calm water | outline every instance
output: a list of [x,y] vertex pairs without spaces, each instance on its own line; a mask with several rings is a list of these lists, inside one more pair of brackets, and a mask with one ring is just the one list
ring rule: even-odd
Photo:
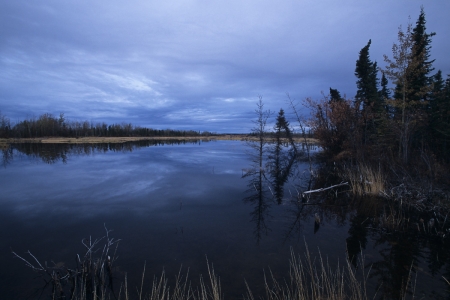
[[[182,265],[195,285],[200,274],[207,275],[206,257],[219,276],[226,298],[238,298],[246,293],[245,279],[256,295],[262,295],[265,271],[271,270],[277,278],[288,277],[290,251],[303,255],[306,241],[311,252],[317,253],[317,249],[332,262],[345,259],[347,249],[351,252],[362,244],[367,264],[377,263],[370,287],[374,288],[383,281],[395,288],[396,274],[403,273],[395,268],[407,268],[410,263],[394,257],[409,251],[411,237],[398,236],[384,237],[382,232],[372,231],[361,225],[365,219],[364,215],[346,206],[332,206],[300,205],[295,200],[298,191],[307,189],[309,164],[296,160],[290,160],[288,146],[283,154],[268,165],[271,172],[254,172],[255,152],[247,143],[236,141],[213,141],[206,142],[161,144],[148,142],[139,144],[82,146],[40,145],[17,145],[3,152],[3,166],[0,170],[0,228],[1,244],[0,295],[5,299],[23,299],[44,285],[41,278],[35,279],[32,271],[11,254],[11,250],[24,255],[28,249],[42,261],[62,263],[69,267],[75,265],[75,254],[85,254],[80,240],[87,237],[99,238],[105,235],[104,226],[112,230],[111,235],[121,240],[118,248],[117,275],[118,281],[127,273],[130,287],[139,286],[142,270],[145,263],[147,282],[164,269],[171,281]],[[449,295],[441,276],[450,273],[448,239],[435,244],[424,244],[416,248],[418,281],[416,295],[446,299]],[[318,212],[322,220],[320,228],[314,227],[314,216]],[[439,251],[437,263],[433,251]]]

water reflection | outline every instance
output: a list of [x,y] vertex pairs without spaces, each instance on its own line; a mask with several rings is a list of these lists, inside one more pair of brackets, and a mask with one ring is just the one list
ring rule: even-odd
[[[356,199],[350,194],[347,187],[340,187],[304,197],[300,196],[305,190],[322,188],[336,184],[337,178],[330,167],[316,165],[316,176],[310,176],[306,165],[299,157],[305,156],[300,147],[295,147],[290,144],[276,143],[263,146],[255,142],[249,146],[252,156],[252,166],[243,176],[248,182],[248,196],[243,200],[253,205],[251,220],[254,225],[254,233],[257,244],[267,235],[276,222],[270,215],[275,206],[286,206],[283,214],[285,230],[284,243],[303,237],[309,230],[325,239],[329,238],[321,234],[321,227],[332,226],[346,230],[345,244],[347,258],[356,270],[361,269],[369,270],[369,289],[373,294],[376,290],[382,299],[404,299],[412,296],[441,299],[450,299],[450,289],[444,278],[450,279],[450,231],[449,212],[442,208],[427,210],[395,202],[388,199],[368,196]],[[333,247],[329,249],[322,249],[328,256]],[[361,253],[366,259],[362,260]]]
[[253,164],[252,168],[243,170],[243,178],[248,178],[248,189],[247,191],[250,195],[244,198],[244,202],[252,204],[255,207],[251,213],[251,220],[255,225],[254,233],[257,243],[259,243],[263,235],[267,235],[268,231],[266,220],[269,216],[269,210],[271,203],[271,198],[269,198],[269,185],[270,181],[266,178],[266,173],[263,158],[263,151],[259,152],[259,148],[253,148],[257,150],[259,154],[253,157]]
[[5,167],[9,164],[10,164],[13,159],[13,151],[12,147],[7,147],[6,149],[2,149],[2,166]]
[[60,161],[66,163],[69,156],[87,156],[94,155],[95,153],[118,152],[131,152],[140,148],[154,146],[175,145],[198,144],[211,141],[206,139],[195,139],[185,140],[169,139],[167,140],[145,140],[120,143],[96,143],[74,144],[68,144],[60,143],[56,144],[50,143],[24,143],[12,144],[7,148],[2,150],[2,164],[5,168],[13,159],[15,153],[25,155],[30,158],[41,160],[43,162],[49,164],[53,164]]
[[[296,150],[299,148],[292,140],[288,143],[278,138],[274,143],[268,143],[263,139],[248,143],[252,164],[250,168],[244,170],[243,178],[246,178],[248,182],[248,195],[243,201],[252,204],[254,208],[251,214],[251,220],[255,225],[254,233],[257,244],[270,230],[268,219],[271,219],[270,210],[273,205],[282,205],[286,204],[288,215],[295,215],[294,220],[286,235],[286,239],[296,231],[298,232],[301,228],[301,220],[305,218],[303,208],[305,206],[298,202],[299,198],[298,185],[306,181],[301,177],[306,165],[299,159],[303,157],[306,150],[305,145],[302,145],[301,150]],[[291,188],[288,197],[285,197],[285,188],[288,183],[291,183]],[[315,223],[314,232],[317,232],[320,225]]]
[[[152,141],[141,143],[78,145],[42,145],[36,144],[14,145],[3,152],[4,169],[0,170],[1,197],[2,203],[0,233],[5,240],[1,261],[5,271],[0,276],[9,282],[3,286],[18,285],[27,271],[14,271],[19,263],[8,258],[10,245],[17,251],[29,249],[45,259],[53,259],[64,253],[70,260],[81,239],[105,222],[116,231],[115,236],[127,239],[120,247],[124,270],[136,270],[135,274],[140,274],[145,259],[156,275],[163,268],[176,273],[181,263],[193,270],[200,270],[206,253],[223,280],[224,292],[242,295],[246,290],[243,276],[253,289],[259,281],[257,274],[269,266],[279,276],[289,276],[286,266],[291,246],[301,255],[305,239],[312,248],[320,248],[324,258],[348,258],[355,268],[370,270],[368,288],[384,299],[400,299],[408,285],[410,293],[414,284],[416,297],[446,299],[450,296],[449,288],[442,276],[450,280],[450,252],[448,212],[439,210],[427,211],[372,197],[354,200],[344,187],[302,197],[302,192],[332,185],[338,180],[328,168],[315,165],[315,172],[310,172],[303,145],[250,143],[250,161],[241,142],[218,142],[197,146],[201,141],[178,141],[172,142]],[[40,163],[27,163],[23,156],[30,157]],[[178,145],[182,147],[150,147],[158,145]],[[366,262],[361,264],[361,252]]]

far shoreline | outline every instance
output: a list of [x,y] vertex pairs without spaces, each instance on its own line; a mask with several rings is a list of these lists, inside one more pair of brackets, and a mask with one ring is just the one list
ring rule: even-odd
[[[7,148],[9,144],[33,143],[50,144],[87,144],[110,143],[121,143],[142,141],[151,140],[184,140],[188,141],[199,140],[224,140],[247,141],[257,141],[258,139],[254,136],[246,134],[222,134],[218,135],[198,136],[169,136],[147,137],[81,137],[77,138],[71,137],[52,137],[30,138],[4,138],[0,139],[0,149]],[[311,138],[306,138],[307,142],[311,144],[317,144],[318,140]],[[304,138],[299,137],[295,137],[294,142],[304,142]],[[271,137],[266,137],[267,143],[275,140]]]

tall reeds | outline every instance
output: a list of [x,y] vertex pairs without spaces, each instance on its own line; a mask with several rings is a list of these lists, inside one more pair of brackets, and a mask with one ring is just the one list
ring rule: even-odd
[[[278,281],[270,271],[269,281],[265,276],[265,286],[266,294],[264,298],[268,300],[296,299],[300,300],[307,299],[334,300],[341,300],[346,299],[355,300],[368,299],[366,287],[366,275],[362,267],[360,274],[357,274],[350,261],[346,260],[345,264],[341,267],[338,263],[336,267],[331,267],[327,259],[325,261],[319,252],[318,257],[311,257],[310,252],[306,246],[305,258],[298,257],[291,251],[289,280]],[[254,298],[249,288],[248,299],[251,300],[255,299]]]
[[[78,258],[77,267],[73,269],[49,267],[45,264],[41,264],[37,258],[30,253],[30,261],[13,252],[14,255],[35,271],[46,277],[52,288],[46,292],[52,299],[93,300],[107,300],[111,299],[122,300],[136,299],[141,300],[218,300],[225,299],[222,291],[219,277],[215,272],[213,265],[206,260],[208,273],[205,281],[200,275],[199,287],[192,287],[189,278],[189,269],[184,276],[180,270],[171,286],[164,270],[159,277],[154,277],[150,284],[146,285],[146,265],[144,264],[141,280],[138,285],[128,284],[127,273],[119,287],[112,282],[121,279],[114,275],[114,268],[112,264],[115,260],[115,256],[108,255],[111,246],[116,244],[118,240],[110,239],[108,229],[104,246],[99,245],[99,240],[86,239],[82,242],[88,249],[87,254],[82,258]],[[244,298],[249,300],[260,299],[275,300],[288,299],[355,300],[375,299],[375,295],[368,296],[366,284],[369,272],[365,273],[363,256],[361,255],[358,272],[347,258],[342,265],[338,263],[334,266],[320,254],[312,256],[305,242],[305,249],[304,257],[297,256],[291,251],[289,276],[285,279],[275,278],[271,271],[265,277],[265,295],[253,296],[251,287],[247,285],[247,294]],[[95,253],[99,253],[99,257],[95,257]]]
[[377,195],[381,196],[386,194],[385,190],[386,180],[385,176],[380,168],[376,169],[368,165],[363,164],[359,164],[353,168],[349,168],[344,171],[343,177],[347,178],[350,182],[351,190],[353,194],[358,196],[369,195]]

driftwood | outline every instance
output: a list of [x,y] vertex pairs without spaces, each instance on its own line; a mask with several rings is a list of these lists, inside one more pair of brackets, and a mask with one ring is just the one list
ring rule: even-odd
[[320,188],[320,189],[306,191],[302,193],[303,198],[306,194],[317,193],[315,192],[320,192],[331,189],[342,186],[346,185],[350,185],[349,184],[348,182],[342,182],[342,183],[335,185],[324,188]]

